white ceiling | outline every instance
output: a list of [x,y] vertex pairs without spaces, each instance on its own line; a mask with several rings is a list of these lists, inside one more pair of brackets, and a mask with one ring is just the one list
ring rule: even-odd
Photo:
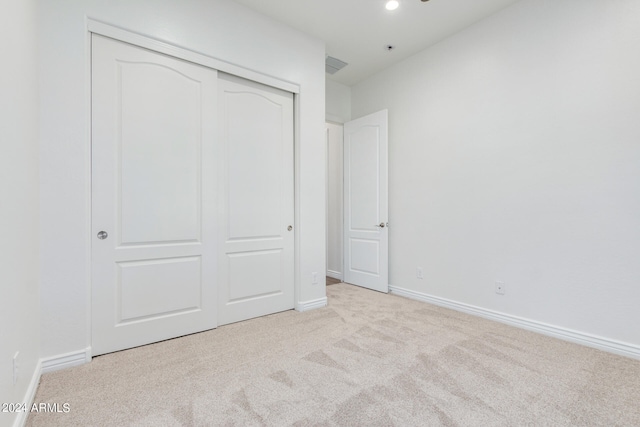
[[[325,41],[327,54],[350,64],[332,76],[326,75],[332,80],[348,85],[352,85],[373,74],[426,48],[476,22],[514,3],[519,0],[430,0],[424,3],[419,0],[400,0],[400,7],[391,13],[385,9],[385,0],[234,0],[266,15]],[[394,45],[395,49],[389,52],[384,47],[389,44]]]

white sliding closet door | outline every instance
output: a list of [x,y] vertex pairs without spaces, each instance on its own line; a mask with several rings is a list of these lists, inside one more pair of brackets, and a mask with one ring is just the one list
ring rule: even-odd
[[216,272],[218,238],[215,224],[217,208],[216,98],[217,71],[158,53],[100,36],[94,35],[92,39],[92,354],[98,355],[217,327]]
[[218,84],[218,105],[220,157],[220,206],[218,219],[221,239],[219,265],[219,324],[225,324],[294,308],[294,211],[293,94],[243,79],[220,73]]

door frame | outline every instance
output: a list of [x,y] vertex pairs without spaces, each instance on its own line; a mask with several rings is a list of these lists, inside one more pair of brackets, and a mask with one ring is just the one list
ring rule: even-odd
[[86,186],[87,214],[85,223],[87,250],[85,261],[87,268],[87,281],[88,291],[85,303],[87,312],[86,337],[87,347],[85,360],[91,360],[92,332],[92,291],[93,287],[92,276],[92,221],[93,217],[92,204],[92,116],[91,112],[92,98],[91,76],[92,64],[92,33],[146,49],[240,77],[289,92],[293,94],[294,133],[293,138],[294,148],[294,226],[296,231],[294,241],[294,308],[299,311],[299,299],[301,295],[300,264],[300,209],[300,98],[301,87],[299,83],[287,81],[255,71],[222,59],[210,56],[160,40],[98,21],[87,17],[85,37],[85,130],[85,138],[88,148],[85,159],[87,181]]

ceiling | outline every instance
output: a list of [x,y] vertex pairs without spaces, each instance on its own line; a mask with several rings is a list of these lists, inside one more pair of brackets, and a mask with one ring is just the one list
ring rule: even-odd
[[[379,71],[418,52],[486,17],[514,3],[519,0],[431,0],[424,2],[417,0],[400,0],[400,8],[390,12],[385,9],[385,0],[234,0],[239,3],[325,41],[327,54],[350,64],[327,78],[350,86]],[[386,45],[393,45],[395,49],[388,51]]]

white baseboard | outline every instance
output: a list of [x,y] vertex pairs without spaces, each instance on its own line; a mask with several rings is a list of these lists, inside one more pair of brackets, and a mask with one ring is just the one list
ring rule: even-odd
[[[23,401],[28,409],[32,407],[33,403],[42,374],[81,365],[91,361],[91,347],[86,348],[86,349],[57,356],[46,358],[42,358],[38,361],[28,388],[25,394]],[[13,424],[14,427],[23,427],[28,419],[29,411],[25,412],[19,412]]]
[[61,355],[43,359],[41,360],[42,368],[41,370],[43,374],[81,365],[90,362],[91,358],[91,347],[86,348],[86,349]]
[[328,298],[324,297],[319,299],[309,301],[299,302],[295,304],[295,310],[301,312],[309,311],[315,309],[322,308],[327,306],[327,299]]
[[[32,407],[38,386],[40,381],[42,369],[42,362],[40,359],[36,365],[36,366],[22,402],[26,404],[26,408],[30,409]],[[18,412],[13,424],[14,427],[23,427],[26,423],[29,413],[29,409],[25,412]]]
[[458,311],[474,315],[553,337],[616,354],[640,360],[640,346],[634,345],[576,331],[569,329],[494,311],[426,294],[395,286],[389,286],[390,293],[448,308]]
[[326,276],[339,280],[343,281],[343,274],[339,272],[331,270],[327,270],[326,275]]

